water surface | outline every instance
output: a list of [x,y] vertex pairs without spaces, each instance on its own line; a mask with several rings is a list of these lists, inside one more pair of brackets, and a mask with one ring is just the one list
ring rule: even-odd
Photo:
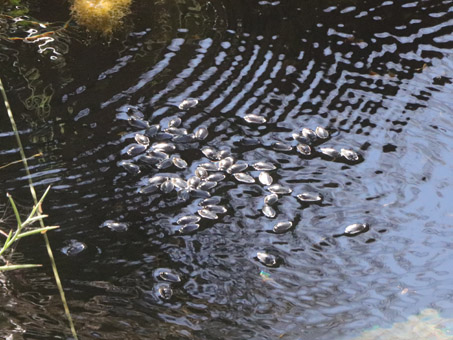
[[[28,156],[42,151],[43,156],[29,161],[33,179],[40,192],[53,185],[44,210],[50,215],[49,224],[61,225],[61,229],[49,234],[80,338],[123,339],[350,339],[375,326],[387,327],[429,307],[450,318],[453,313],[450,260],[453,253],[451,174],[452,170],[451,75],[453,70],[451,1],[253,1],[209,1],[135,1],[122,29],[110,40],[86,32],[74,23],[47,38],[27,42],[4,39],[16,35],[11,21],[5,21],[0,50],[2,75]],[[276,218],[270,219],[261,212],[267,189],[257,181],[253,184],[242,183],[229,176],[211,191],[229,211],[216,221],[202,220],[201,228],[191,235],[178,235],[177,218],[198,211],[200,199],[179,200],[176,193],[141,195],[138,190],[148,178],[160,172],[188,179],[199,164],[208,161],[200,149],[206,146],[229,150],[236,159],[250,164],[264,160],[278,166],[271,174],[275,182],[291,188],[294,192],[279,199]],[[70,336],[42,243],[36,239],[20,242],[16,261],[44,263],[45,268],[10,274],[2,279],[0,335],[21,339],[53,339]],[[176,153],[189,163],[188,169],[169,168],[162,171],[141,165],[141,173],[133,176],[116,163],[131,158],[124,152],[139,130],[126,122],[132,112],[165,127],[171,119],[178,116],[189,133],[204,125],[210,134],[205,140],[177,145]],[[355,149],[364,159],[356,164],[330,161],[322,157],[304,158],[297,151],[291,133],[319,126],[329,129],[331,138],[320,146]],[[0,170],[2,203],[6,203],[5,192],[13,193],[24,210],[31,206],[25,172],[19,163]],[[52,1],[45,5],[30,2],[30,15],[59,29],[69,17],[68,6]],[[0,159],[2,165],[20,158],[4,109],[0,115]],[[158,298],[162,270],[171,270],[180,275],[182,282],[171,284],[174,295],[169,301]],[[323,204],[303,206],[295,196],[305,191],[318,192],[324,196]],[[370,230],[355,237],[335,237],[352,223],[369,223]],[[74,240],[87,246],[82,252],[70,257],[59,251]],[[275,255],[279,265],[267,268],[255,258],[258,251]],[[285,234],[269,233],[277,221],[292,220],[295,227]],[[127,231],[120,232],[100,227],[107,219],[127,223]],[[247,113],[266,117],[265,124],[249,124],[242,119]],[[189,97],[200,100],[196,107],[181,111],[177,105]],[[274,151],[271,144],[278,141],[292,145],[293,152]],[[249,168],[248,173],[257,179],[259,172]]]

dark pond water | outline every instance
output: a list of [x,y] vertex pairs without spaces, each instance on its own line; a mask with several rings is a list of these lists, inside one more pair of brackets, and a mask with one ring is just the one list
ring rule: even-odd
[[[41,152],[43,156],[29,161],[36,188],[42,193],[48,184],[53,186],[45,206],[50,224],[62,227],[49,235],[78,332],[82,339],[351,339],[374,326],[387,327],[429,307],[448,317],[452,317],[453,243],[453,122],[453,24],[452,1],[234,1],[135,1],[122,29],[110,40],[86,33],[72,21],[67,29],[60,29],[69,17],[69,3],[28,1],[29,15],[57,31],[29,42],[5,38],[27,34],[10,19],[1,16],[0,60],[1,72],[28,156]],[[41,262],[44,269],[16,272],[0,279],[0,336],[15,339],[62,339],[70,336],[43,244],[39,238],[21,241],[15,256],[16,262]],[[139,193],[150,178],[158,174],[188,180],[200,164],[211,161],[200,150],[206,147],[229,151],[236,161],[250,165],[244,172],[254,177],[255,183],[243,183],[230,174],[209,191],[227,211],[214,220],[203,218],[194,232],[182,235],[176,222],[181,216],[198,214],[201,200],[193,190],[184,200],[180,191]],[[175,140],[171,157],[182,157],[189,166],[157,169],[126,153],[136,134],[145,131],[127,123],[132,114],[166,129],[170,120],[179,117],[189,134],[204,126],[209,133],[206,139]],[[6,204],[6,191],[13,194],[24,211],[31,206],[26,176],[21,163],[0,169],[0,203]],[[291,189],[292,193],[279,196],[273,219],[263,215],[263,198],[270,193],[252,165],[260,160],[277,166],[269,172],[274,182]],[[4,107],[0,113],[0,166],[20,158]],[[331,138],[313,143],[313,156],[307,157],[297,151],[293,133],[325,126]],[[359,161],[349,162],[341,156],[333,160],[321,154],[322,148],[349,149],[359,153]],[[348,225],[367,222],[369,229],[352,237],[341,235]],[[296,196],[305,192],[323,195],[322,203],[304,204]],[[272,232],[274,224],[291,220],[293,227],[280,235]],[[118,163],[129,159],[140,167],[140,174],[131,174]],[[269,267],[258,260],[257,253],[275,255],[276,263]],[[161,274],[167,270],[179,275],[180,282],[163,281]],[[252,124],[243,119],[250,113],[266,118],[264,123]],[[187,98],[198,98],[197,106],[181,109],[177,106]],[[10,210],[5,211],[1,229],[13,221]],[[174,294],[167,300],[158,293],[169,286]],[[293,147],[287,152],[275,146],[276,141]],[[150,143],[173,136],[161,132]],[[125,223],[110,229],[107,221]]]

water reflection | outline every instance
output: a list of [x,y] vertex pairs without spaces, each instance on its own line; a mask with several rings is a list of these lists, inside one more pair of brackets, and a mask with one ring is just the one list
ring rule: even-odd
[[[133,3],[131,25],[108,45],[86,37],[72,25],[66,32],[67,50],[61,50],[65,64],[35,66],[36,44],[7,46],[2,51],[12,68],[6,73],[13,109],[20,112],[31,91],[17,65],[26,69],[37,66],[43,88],[48,84],[53,89],[49,114],[43,123],[31,111],[25,114],[36,125],[31,132],[23,121],[22,134],[30,154],[42,151],[45,156],[30,163],[39,188],[53,182],[54,187],[45,209],[62,230],[51,234],[54,248],[61,249],[72,239],[87,246],[75,256],[60,254],[58,259],[76,322],[83,337],[143,339],[286,338],[332,339],[349,337],[375,325],[387,325],[430,306],[451,315],[451,288],[450,195],[452,125],[449,118],[452,62],[449,54],[451,29],[448,1],[346,3],[252,2],[214,3],[171,2]],[[245,172],[255,178],[255,183],[245,183],[228,174],[211,191],[228,211],[214,220],[202,219],[196,232],[179,234],[178,218],[198,212],[202,198],[179,199],[176,192],[143,194],[138,191],[155,174],[189,179],[200,164],[213,161],[200,150],[206,146],[230,152],[234,159],[249,165]],[[61,310],[49,273],[34,271],[6,280],[9,291],[0,299],[30,313],[6,311],[5,332],[13,332],[15,323],[37,338],[53,338],[64,333],[65,325],[60,313],[52,324],[48,310]],[[140,164],[141,173],[133,176],[117,164],[122,160],[135,160],[124,152],[140,129],[129,125],[131,113],[165,128],[172,119],[181,118],[181,127],[190,132],[206,127],[207,137],[192,143],[175,143],[178,155],[189,166],[160,170]],[[317,147],[356,150],[362,157],[358,163],[344,163],[319,156],[303,158],[292,133],[325,126],[332,138]],[[265,196],[269,194],[252,165],[260,161],[277,165],[271,173],[273,182],[292,189],[292,194],[279,196],[273,220],[262,214]],[[0,170],[5,188],[26,203],[26,177],[19,166]],[[15,142],[4,117],[0,117],[2,163],[15,160]],[[351,237],[337,237],[352,223],[369,223],[369,230]],[[323,194],[320,204],[306,204],[296,197],[303,192]],[[281,234],[266,232],[285,219],[294,223],[291,229]],[[268,267],[257,259],[257,253],[272,254],[278,265]],[[108,221],[128,226],[121,234],[109,228],[98,228]],[[40,258],[40,250],[22,244],[24,257]],[[181,281],[167,282],[158,274],[167,271],[177,274]],[[198,98],[197,106],[178,107],[186,98]],[[262,123],[247,122],[251,114],[266,118]],[[274,148],[276,142],[291,146],[292,152]],[[172,296],[162,299],[162,287],[171,287]],[[151,144],[166,136],[152,137]]]

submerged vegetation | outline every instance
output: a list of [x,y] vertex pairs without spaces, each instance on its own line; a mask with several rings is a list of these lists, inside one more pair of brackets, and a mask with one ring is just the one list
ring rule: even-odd
[[[41,12],[33,11],[37,5],[30,1],[22,0],[0,0],[0,40],[8,42],[4,47],[9,48],[15,48],[10,42],[22,42],[36,46],[36,53],[47,57],[40,62],[48,63],[58,71],[63,68],[66,63],[65,57],[69,43],[75,33],[85,30],[93,34],[95,40],[100,37],[109,40],[113,38],[113,34],[123,27],[124,17],[130,13],[132,0],[72,0],[64,3],[56,22],[54,16]],[[51,109],[51,104],[56,86],[62,86],[70,81],[70,75],[56,72],[59,77],[58,84],[43,78],[43,71],[36,62],[29,65],[24,65],[21,54],[14,55],[15,62],[14,67],[23,78],[26,83],[26,90],[20,92],[19,97],[28,111],[33,111],[42,120],[49,116]],[[3,74],[3,78],[7,79],[7,74]],[[47,75],[48,79],[53,77]]]
[[104,35],[111,35],[114,30],[122,25],[122,20],[126,15],[130,13],[130,7],[132,0],[75,0],[71,8],[73,17],[78,24],[85,27],[91,31],[98,32]]
[[[5,21],[3,26],[0,30],[0,35],[10,40],[32,40],[53,34],[61,29],[66,29],[72,21],[92,32],[100,34],[104,36],[109,37],[118,29],[122,26],[124,17],[131,13],[130,9],[132,0],[74,0],[69,2],[68,11],[68,15],[70,12],[70,20],[63,24],[56,24],[45,22],[29,16],[30,10],[27,3],[19,0],[0,1],[0,17],[1,21]],[[8,33],[6,28],[11,28]],[[14,32],[14,36],[9,35]]]

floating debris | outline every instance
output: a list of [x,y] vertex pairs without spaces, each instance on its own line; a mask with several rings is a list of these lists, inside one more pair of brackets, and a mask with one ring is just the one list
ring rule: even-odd
[[187,110],[194,107],[198,104],[199,101],[197,99],[193,98],[187,98],[180,103],[178,107],[181,110]]
[[129,226],[125,223],[120,222],[116,222],[112,220],[106,220],[100,227],[100,228],[104,228],[105,227],[113,231],[118,232],[122,232],[127,231],[128,227]]
[[274,194],[270,194],[264,197],[264,203],[268,205],[272,205],[276,203],[278,200],[278,195],[273,193]]
[[173,292],[172,288],[168,285],[161,285],[158,289],[158,295],[161,299],[165,300],[169,300],[173,296]]
[[185,134],[181,135],[175,135],[171,140],[176,143],[189,143],[194,142],[194,135],[190,134]]
[[276,257],[274,255],[263,252],[257,252],[256,256],[259,261],[263,264],[267,266],[275,266],[277,263]]
[[209,198],[207,198],[200,202],[199,205],[205,207],[211,205],[217,205],[221,202],[221,198],[217,196]]
[[[177,136],[188,136],[188,132],[187,129],[182,128],[170,127],[166,129],[165,128],[165,133],[166,132],[172,135]],[[191,135],[191,139],[193,138]]]
[[166,194],[170,193],[174,189],[174,185],[172,181],[169,179],[166,180],[166,181],[161,184],[160,188],[162,192]]
[[210,147],[206,147],[202,149],[201,148],[202,153],[208,158],[212,160],[216,160],[217,158],[217,151]]
[[323,147],[325,148],[320,148],[320,152],[325,155],[333,159],[338,158],[340,155],[340,153],[336,150],[333,148],[327,147]]
[[172,159],[166,158],[168,159],[164,159],[159,162],[156,166],[158,169],[165,169],[170,167],[173,163]]
[[165,132],[160,132],[156,134],[155,139],[160,141],[169,140],[173,138],[174,136],[172,134]]
[[293,139],[302,144],[310,144],[311,142],[309,138],[305,137],[298,133],[293,133],[292,135]]
[[168,123],[168,127],[171,128],[177,128],[181,125],[182,121],[181,118],[177,117],[173,119]]
[[272,148],[277,151],[283,151],[285,152],[290,151],[292,150],[292,146],[288,144],[281,142],[276,142],[272,144]]
[[231,156],[231,152],[227,150],[220,150],[217,154],[217,158],[220,160],[224,159],[230,157],[228,158],[232,158]]
[[125,170],[131,174],[135,175],[141,172],[140,168],[138,165],[131,163],[133,162],[123,160],[123,161],[118,162],[118,166],[120,166],[124,168]]
[[317,137],[319,137],[321,139],[328,139],[330,135],[328,131],[325,128],[318,126],[315,131]]
[[150,194],[155,192],[159,190],[160,187],[156,185],[149,185],[142,188],[141,188],[139,192],[142,194]]
[[316,141],[317,140],[317,136],[315,132],[312,130],[308,128],[303,128],[301,134],[302,136],[306,138],[312,142]]
[[265,162],[258,162],[254,164],[253,163],[253,168],[254,166],[255,170],[262,171],[268,171],[275,170],[276,168],[276,166],[271,163]]
[[171,178],[172,183],[178,188],[181,189],[187,189],[188,187],[188,183],[184,180],[178,177],[174,177],[176,178]]
[[177,195],[179,199],[184,200],[182,201],[187,201],[190,197],[190,193],[188,189],[185,189],[178,191]]
[[284,233],[290,229],[293,225],[294,224],[290,221],[283,221],[285,222],[280,222],[276,224],[273,228],[273,231],[276,233],[281,234],[279,233]]
[[205,181],[207,180],[203,181],[197,186],[197,189],[204,190],[209,190],[217,186],[217,182],[213,181]]
[[244,120],[249,123],[256,124],[262,124],[266,123],[266,119],[263,117],[258,115],[252,114],[248,114],[244,116]]
[[265,204],[262,209],[263,214],[267,217],[270,218],[274,218],[276,215],[276,211],[270,206],[266,204]]
[[218,217],[216,213],[212,211],[205,208],[197,211],[200,216],[207,219],[211,219],[213,220],[218,219]]
[[145,130],[144,135],[151,138],[156,136],[160,129],[160,125],[159,124],[156,124],[149,126],[149,128]]
[[194,176],[190,178],[189,179],[187,182],[189,187],[194,188],[195,188],[200,184],[201,180],[199,177],[195,176]]
[[355,151],[348,149],[341,149],[340,153],[346,160],[351,161],[355,161],[359,160],[359,156]]
[[149,184],[158,185],[159,185],[165,182],[168,178],[169,177],[159,176],[161,175],[157,175],[155,176],[154,176],[148,180]]
[[361,224],[357,223],[347,226],[345,229],[344,234],[349,235],[356,235],[358,234],[369,230],[369,226],[367,223],[363,223]]
[[163,159],[148,155],[141,155],[139,159],[140,161],[149,165],[155,165],[162,161],[162,160]]
[[66,242],[67,245],[62,248],[61,251],[64,254],[68,256],[73,256],[77,255],[86,249],[87,245],[74,239],[73,239]]
[[220,160],[217,165],[219,170],[224,171],[226,170],[233,165],[234,161],[235,160],[231,157],[227,157],[225,158]]
[[149,150],[147,153],[147,155],[153,157],[161,159],[159,160],[168,159],[169,157],[170,156],[166,153],[161,151],[153,150]]
[[259,139],[250,137],[241,137],[238,142],[245,146],[257,146],[261,144],[261,142]]
[[268,190],[272,192],[272,193],[279,194],[290,194],[292,191],[293,190],[289,188],[281,185],[279,184],[276,184],[269,186]]
[[135,136],[135,139],[137,143],[142,145],[146,147],[149,145],[150,141],[148,137],[142,134],[137,133]]
[[140,154],[144,152],[146,150],[147,146],[140,144],[131,144],[127,149],[126,153],[131,156],[135,156]]
[[202,167],[197,167],[195,171],[195,175],[201,179],[203,179],[207,177],[208,177],[209,174],[208,173],[206,169]]
[[208,171],[218,171],[218,167],[216,163],[209,162],[205,162],[198,165],[198,167],[201,167],[207,170]]
[[188,165],[186,161],[179,157],[174,157],[172,160],[173,164],[177,167],[181,169],[183,169],[187,168]]
[[218,205],[214,204],[209,205],[203,206],[207,209],[217,214],[223,214],[227,212],[227,209],[223,206]]
[[312,153],[311,147],[309,145],[305,144],[301,144],[297,145],[297,151],[303,155],[306,156],[310,156]]
[[[204,219],[216,220],[225,216],[228,212],[234,213],[226,203],[225,191],[234,186],[234,190],[241,186],[237,181],[250,184],[258,182],[269,190],[264,198],[264,203],[261,208],[264,216],[275,221],[273,226],[267,226],[265,230],[278,234],[287,232],[294,227],[294,221],[286,220],[278,222],[279,196],[292,193],[291,180],[276,180],[287,171],[271,173],[283,164],[290,162],[288,152],[296,148],[302,163],[315,156],[325,159],[342,157],[339,161],[349,164],[354,164],[346,161],[355,161],[362,157],[352,150],[342,148],[340,152],[332,147],[317,147],[331,137],[329,131],[319,126],[314,130],[307,128],[298,129],[300,133],[291,133],[296,143],[286,136],[276,135],[276,139],[267,142],[266,137],[260,138],[258,134],[245,142],[239,139],[231,140],[234,146],[254,145],[243,150],[244,154],[241,158],[239,149],[227,149],[225,144],[214,140],[209,143],[202,143],[208,136],[207,120],[194,131],[187,130],[180,117],[173,116],[173,119],[163,118],[160,123],[168,122],[163,129],[160,124],[152,124],[136,116],[131,124],[142,129],[139,133],[128,134],[129,138],[135,134],[136,145],[127,147],[123,150],[139,159],[143,171],[156,172],[155,168],[162,169],[172,166],[167,177],[158,174],[149,179],[149,183],[144,184],[142,178],[137,184],[140,193],[150,195],[149,200],[161,198],[162,202],[158,203],[159,214],[166,214],[167,208],[178,209],[182,206],[192,206],[198,203],[198,207],[187,215],[178,219],[175,234],[184,235],[195,232],[208,221]],[[323,196],[318,193],[303,192],[297,195],[297,199],[303,202],[302,207],[323,201]],[[367,230],[368,224],[356,224],[347,227],[343,234],[333,236],[355,235]],[[257,255],[259,261],[266,265],[273,266],[277,264],[276,256],[259,251]],[[249,114],[244,117],[245,122],[258,125],[268,123],[264,116]],[[190,110],[198,104],[198,99],[188,98],[179,105],[180,110]],[[140,167],[130,162],[121,164],[132,173],[140,173]],[[191,202],[168,202],[170,197],[162,194],[171,194],[175,190],[179,199]],[[225,131],[228,125],[219,127],[214,124],[208,127],[214,131]],[[241,185],[245,190],[262,191],[259,186]],[[255,152],[254,157],[259,161],[253,164],[253,169],[249,168],[251,152]],[[260,148],[264,145],[268,152],[261,154],[256,151],[256,147]],[[188,169],[194,172],[188,177],[184,177],[188,172],[178,169]],[[210,197],[214,190],[223,197]],[[108,227],[114,228],[117,222],[109,221]],[[220,189],[214,189],[217,185],[228,177],[227,181],[219,185]],[[233,184],[229,175],[233,175],[236,180]],[[147,196],[138,198],[146,201]],[[202,151],[202,155],[193,152]],[[146,152],[151,143],[152,147]],[[173,280],[179,282],[179,278]]]
[[199,224],[193,223],[189,224],[187,224],[182,226],[179,228],[179,232],[182,234],[189,234],[194,232],[199,229]]
[[269,173],[264,171],[262,171],[259,175],[259,180],[262,184],[268,186],[266,185],[271,185],[273,183],[273,179]]
[[163,152],[171,152],[175,150],[176,148],[177,147],[173,144],[168,142],[159,142],[161,143],[156,143],[152,145],[153,150]]
[[206,128],[202,127],[201,127],[195,132],[194,137],[199,140],[205,140],[207,138],[208,134],[208,130]]
[[131,116],[128,120],[129,126],[130,124],[133,128],[134,127],[141,129],[145,129],[149,128],[150,125],[149,122],[143,120],[137,117],[133,116]]
[[177,220],[177,224],[182,225],[188,224],[195,223],[199,222],[201,219],[199,216],[193,215],[189,215],[181,217]]
[[297,194],[297,198],[303,202],[310,203],[321,202],[323,198],[322,194],[305,192],[298,195]]
[[227,173],[232,174],[238,173],[242,172],[248,168],[248,164],[246,163],[236,163],[227,168],[226,171]]
[[189,192],[195,197],[202,198],[207,198],[211,197],[211,194],[207,191],[199,189],[193,189]]
[[251,176],[245,173],[235,173],[234,176],[238,181],[246,183],[255,183],[255,179]]
[[224,174],[220,173],[214,173],[216,174],[212,174],[205,178],[206,182],[207,181],[219,182],[225,179],[227,177]]
[[159,278],[165,281],[176,283],[181,282],[181,279],[179,275],[170,271],[164,271],[159,274]]

